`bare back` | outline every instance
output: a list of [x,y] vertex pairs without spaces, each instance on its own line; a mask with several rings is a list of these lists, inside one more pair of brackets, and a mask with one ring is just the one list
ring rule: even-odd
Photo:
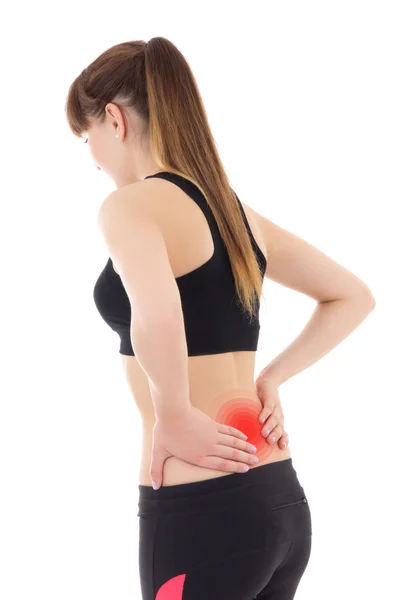
[[[248,413],[255,425],[262,406],[255,388],[255,351],[239,351],[217,354],[188,357],[190,400],[191,404],[219,422],[228,422],[233,411],[239,406]],[[160,179],[157,181],[163,201],[160,205],[159,221],[162,225],[172,270],[176,278],[197,268],[209,260],[213,253],[213,241],[209,226],[199,206],[181,189],[170,181]],[[152,430],[155,420],[155,415],[147,375],[140,366],[135,356],[121,355],[126,378],[142,419],[143,435],[139,480],[142,485],[151,485],[151,479],[149,474],[152,443]],[[179,484],[228,475],[229,473],[196,466],[171,456],[165,463],[164,469],[163,486]],[[261,435],[262,426],[259,422],[260,438],[256,445],[259,462],[251,468],[291,457],[289,448],[282,450],[276,444],[270,445]],[[242,203],[253,234],[263,253],[267,258],[267,246],[256,213],[249,207]]]

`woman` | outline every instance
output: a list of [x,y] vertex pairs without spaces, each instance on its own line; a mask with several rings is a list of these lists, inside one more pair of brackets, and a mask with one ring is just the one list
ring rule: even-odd
[[[126,377],[142,418],[143,441],[139,487],[139,568],[143,600],[240,600],[261,599],[288,600],[293,598],[310,557],[312,529],[308,500],[292,463],[277,387],[318,360],[355,329],[375,306],[370,289],[361,280],[303,240],[276,225],[240,201],[232,189],[220,159],[193,74],[179,50],[163,37],[146,42],[124,42],[105,51],[76,78],[69,91],[66,107],[67,118],[74,135],[85,137],[97,167],[113,178],[117,189],[102,202],[98,219],[110,256],[94,287],[94,299],[101,316],[119,336]],[[259,306],[264,276],[316,299],[316,310],[299,337],[260,373],[254,384],[254,366],[259,334]]]

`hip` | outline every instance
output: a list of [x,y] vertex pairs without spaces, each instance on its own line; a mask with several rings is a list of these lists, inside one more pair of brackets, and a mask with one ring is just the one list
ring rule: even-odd
[[268,463],[244,473],[235,473],[225,477],[163,487],[156,490],[149,486],[139,485],[138,513],[139,523],[143,533],[157,523],[160,527],[171,528],[160,538],[168,540],[175,536],[175,545],[180,534],[182,550],[190,545],[190,536],[199,543],[205,535],[203,547],[209,550],[217,544],[224,544],[224,540],[232,538],[232,552],[238,535],[242,534],[244,547],[255,549],[265,548],[272,543],[279,544],[310,536],[312,532],[310,511],[307,497],[293,465],[292,457],[284,460]]
[[[203,467],[189,463],[176,457],[172,456],[167,459],[164,464],[162,486],[170,486],[212,479],[220,477],[224,477],[234,473],[216,470]],[[257,448],[255,455],[259,458],[259,462],[253,465],[249,464],[249,472],[264,465],[279,461],[286,460],[291,457],[290,448],[280,449],[277,443],[271,444],[264,439],[262,448]],[[145,486],[151,486],[150,468],[151,464],[151,450],[152,446],[151,439],[143,440],[139,477],[139,484]]]
[[[292,458],[266,464],[243,473],[185,484],[162,487],[158,490],[139,485],[138,515],[139,519],[139,567],[143,599],[153,600],[155,595],[184,589],[186,598],[253,598],[262,590],[266,590],[270,580],[286,560],[285,589],[295,589],[309,558],[311,547],[311,519],[308,500],[292,463]],[[291,551],[291,565],[286,559]]]

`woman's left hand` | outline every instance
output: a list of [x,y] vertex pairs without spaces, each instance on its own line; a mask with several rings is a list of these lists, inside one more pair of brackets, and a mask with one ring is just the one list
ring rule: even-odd
[[[262,411],[259,416],[259,422],[263,424],[261,433],[270,444],[278,443],[278,445],[282,450],[286,448],[289,442],[287,433],[284,429],[284,416],[278,392],[278,386],[272,379],[268,379],[266,376],[260,375],[255,382],[257,393],[263,405]],[[265,417],[265,421],[261,420]]]

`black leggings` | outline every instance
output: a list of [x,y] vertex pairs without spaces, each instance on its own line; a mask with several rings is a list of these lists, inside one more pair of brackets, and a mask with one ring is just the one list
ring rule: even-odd
[[143,600],[292,600],[309,560],[311,549],[311,517],[307,499],[292,463],[292,458],[255,467],[246,473],[234,473],[207,480],[162,487],[158,490],[139,484],[139,572]]

